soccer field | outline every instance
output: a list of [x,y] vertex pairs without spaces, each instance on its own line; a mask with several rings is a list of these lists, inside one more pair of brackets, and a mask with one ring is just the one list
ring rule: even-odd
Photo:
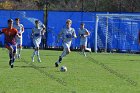
[[10,68],[8,64],[9,59],[8,56],[8,51],[5,49],[0,48],[0,93],[140,93],[140,55],[132,54],[119,54],[101,53],[97,53],[87,54],[87,58],[77,52],[73,52],[73,50],[68,56],[64,58],[60,66],[66,66],[68,70],[67,72],[60,72],[60,67],[56,68],[54,64],[58,58],[62,51],[44,50],[40,50],[40,53],[42,61],[41,63],[38,63],[36,59],[34,63],[31,62],[31,57],[33,50],[31,49],[23,49],[22,52],[22,58],[17,60],[16,59],[15,65],[13,69]]

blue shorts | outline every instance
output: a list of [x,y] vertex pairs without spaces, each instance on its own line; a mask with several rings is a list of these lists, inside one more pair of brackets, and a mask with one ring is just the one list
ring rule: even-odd
[[14,45],[10,43],[5,43],[5,47],[7,48],[12,47],[14,49],[13,52],[14,53],[16,53],[16,48],[17,50],[16,45]]

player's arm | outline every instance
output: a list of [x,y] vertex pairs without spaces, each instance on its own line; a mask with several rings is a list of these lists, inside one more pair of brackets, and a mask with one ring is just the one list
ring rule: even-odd
[[33,38],[34,34],[34,29],[32,29],[31,38]]
[[15,30],[15,35],[19,38],[21,38],[21,35],[18,34],[18,30],[16,28]]
[[46,29],[45,25],[42,25],[42,33],[41,33],[43,36],[46,31]]
[[86,29],[84,37],[86,37],[90,35],[89,31]]
[[22,32],[20,33],[24,33],[24,26],[22,26]]
[[72,34],[74,38],[77,38],[76,34],[74,29],[73,28],[73,33]]

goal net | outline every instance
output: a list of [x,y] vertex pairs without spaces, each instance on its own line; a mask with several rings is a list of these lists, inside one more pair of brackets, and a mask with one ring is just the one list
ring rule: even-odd
[[140,19],[140,15],[135,14],[131,15],[133,14],[96,14],[95,32],[94,50],[95,52],[103,50],[106,52],[109,51],[131,52],[140,50],[139,49],[138,38]]

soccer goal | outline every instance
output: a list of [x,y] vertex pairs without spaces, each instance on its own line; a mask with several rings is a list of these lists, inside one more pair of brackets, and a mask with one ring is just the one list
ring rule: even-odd
[[114,51],[112,50],[119,51],[124,51],[128,52],[133,51],[138,51],[139,49],[138,38],[140,19],[140,15],[136,14],[129,13],[127,14],[96,14],[96,18],[95,29],[94,51],[96,52],[100,50],[104,50],[105,52],[110,51]]

